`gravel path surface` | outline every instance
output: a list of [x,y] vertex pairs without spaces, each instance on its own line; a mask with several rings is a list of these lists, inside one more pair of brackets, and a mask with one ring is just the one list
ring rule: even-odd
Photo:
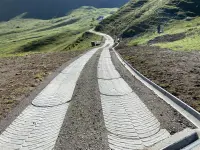
[[91,59],[86,65],[77,83],[72,100],[71,100],[69,108],[57,141],[55,149],[58,150],[68,149],[69,150],[105,150],[109,149],[107,141],[107,132],[105,127],[104,122],[101,104],[100,96],[97,79],[97,65],[101,51],[98,51]]
[[170,134],[174,134],[188,127],[191,128],[195,128],[195,126],[186,119],[179,113],[175,110],[169,105],[157,96],[150,90],[134,77],[131,74],[120,62],[117,58],[113,51],[112,53],[111,51],[112,59],[112,60],[117,70],[120,74],[125,80],[133,90],[140,98],[146,105],[149,109],[154,114],[161,124],[161,127],[165,129],[167,129]]

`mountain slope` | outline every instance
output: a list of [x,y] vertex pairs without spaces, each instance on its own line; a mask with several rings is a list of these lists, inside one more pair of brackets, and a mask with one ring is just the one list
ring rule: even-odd
[[15,17],[16,16],[21,14],[27,12],[27,13],[26,17],[29,18],[48,19],[55,17],[59,17],[63,16],[68,12],[74,9],[76,9],[82,6],[93,6],[99,8],[108,8],[119,7],[128,1],[128,0],[79,0],[1,0],[0,3],[0,21],[3,21],[8,20]]
[[97,26],[96,30],[105,32],[110,33],[113,35],[120,35],[123,37],[132,37],[140,33],[155,30],[156,27],[161,24],[161,25],[165,25],[169,22],[175,20],[179,20],[184,19],[187,17],[192,17],[196,16],[200,14],[200,1],[198,0],[144,0],[131,0],[130,2],[125,5],[115,14],[106,19],[98,26]]
[[[84,6],[71,12],[71,13],[66,16],[58,18],[54,18],[50,20],[32,19],[25,19],[21,18],[23,14],[9,21],[0,23],[0,56],[3,55],[14,54],[18,52],[28,52],[61,51],[70,45],[76,43],[74,44],[79,44],[84,40],[77,42],[76,40],[81,38],[83,33],[88,30],[94,25],[98,24],[98,20],[95,20],[100,16],[106,17],[117,10],[117,8],[102,8],[96,9],[98,8]],[[84,47],[82,44],[82,49],[86,49],[89,47]],[[77,45],[73,48],[77,48]],[[86,42],[89,43],[91,42]]]
[[[195,109],[200,112],[200,58],[200,15],[200,0],[132,0],[121,8],[113,15],[102,21],[95,29],[112,35],[113,36],[117,35],[122,37],[120,44],[116,49],[126,61],[145,76],[157,84],[185,102]],[[156,31],[160,24],[163,30],[161,34]]]

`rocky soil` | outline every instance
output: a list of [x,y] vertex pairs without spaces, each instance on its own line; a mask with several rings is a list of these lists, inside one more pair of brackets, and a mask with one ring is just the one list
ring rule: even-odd
[[144,75],[171,93],[175,96],[179,98],[194,108],[198,111],[200,111],[200,54],[198,51],[190,52],[184,52],[174,51],[166,49],[162,49],[157,47],[144,46],[126,47],[122,48],[122,44],[117,50],[122,56],[126,60],[135,68],[139,71]]
[[43,53],[33,54],[24,56],[16,57],[14,57],[0,58],[0,120],[1,120],[7,116],[18,104],[25,100],[25,98],[41,84],[45,78],[46,77],[52,73],[63,64],[68,61],[82,53],[84,52],[82,51],[70,52],[71,51],[67,52],[63,52]]

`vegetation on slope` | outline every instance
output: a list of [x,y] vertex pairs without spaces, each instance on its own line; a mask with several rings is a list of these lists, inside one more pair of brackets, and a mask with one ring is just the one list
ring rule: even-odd
[[[156,39],[156,37],[161,37],[162,39],[166,39],[166,35],[177,36],[177,33],[181,33],[185,35],[184,37],[168,41],[160,40],[161,43],[157,42],[152,44],[165,48],[170,48],[176,50],[200,50],[200,45],[198,42],[200,38],[199,34],[200,8],[199,10],[200,4],[200,0],[159,0],[161,1],[153,0],[132,0],[120,9],[113,15],[109,17],[100,23],[96,28],[96,30],[105,32],[109,33],[113,35],[121,36],[123,38],[133,38],[129,44],[130,45],[134,45],[149,44],[149,41]],[[160,24],[164,29],[164,33],[160,34],[157,33],[157,28]]]
[[129,0],[79,0],[1,0],[0,3],[0,21],[7,21],[14,17],[19,15],[20,14],[24,13],[24,17],[29,18],[46,19],[50,19],[54,17],[60,17],[65,16],[65,14],[69,12],[82,6],[92,6],[98,8],[110,8],[119,7],[129,1]]
[[[117,10],[116,8],[110,9],[105,8],[99,9],[92,7],[86,7],[86,6],[73,11],[64,17],[56,18],[49,20],[29,19],[25,19],[21,18],[23,15],[17,17],[7,22],[0,22],[0,55],[6,56],[12,54],[28,52],[37,52],[56,51],[60,51],[64,50],[67,46],[76,41],[78,37],[81,37],[84,32],[91,28],[99,22],[96,19],[100,16],[105,16],[105,17],[109,16],[112,12]],[[84,47],[87,48],[89,47]]]
[[200,38],[199,31],[200,33],[200,17],[196,17],[191,20],[188,21],[187,19],[183,20],[175,20],[171,22],[165,27],[164,32],[165,33],[160,34],[155,33],[157,32],[147,32],[143,34],[142,34],[137,38],[135,38],[129,42],[129,46],[144,45],[149,44],[154,46],[158,46],[162,48],[168,48],[174,50],[189,51],[196,50],[200,50],[200,46],[199,42]]
[[73,42],[63,49],[66,50],[73,50],[71,49],[78,50],[83,50],[89,48],[87,47],[91,47],[91,42],[94,41],[102,41],[102,37],[89,32],[86,32],[81,35],[83,36],[80,36]]
[[195,16],[200,14],[200,10],[198,5],[200,4],[199,0],[158,0],[160,1],[154,0],[131,0],[131,1],[121,8],[118,12],[101,22],[99,26],[97,26],[97,30],[104,31],[108,31],[112,33],[114,35],[120,35],[123,37],[132,37],[137,34],[139,33],[148,31],[154,29],[160,24],[165,24],[172,20],[176,20],[183,19],[189,16]]

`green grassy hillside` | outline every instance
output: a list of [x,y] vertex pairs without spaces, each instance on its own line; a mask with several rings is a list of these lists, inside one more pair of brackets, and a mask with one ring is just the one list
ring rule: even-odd
[[98,8],[110,8],[119,7],[128,2],[129,0],[78,0],[0,0],[0,22],[3,21],[7,21],[22,13],[26,12],[26,15],[23,17],[29,18],[46,19],[50,19],[53,17],[63,17],[67,13],[82,6],[92,6]]
[[200,10],[199,8],[200,2],[197,0],[143,0],[131,0],[131,1],[122,7],[118,12],[106,19],[98,26],[97,25],[97,30],[104,31],[108,31],[112,33],[113,34],[120,35],[124,37],[131,37],[139,33],[148,31],[154,29],[158,24],[162,24],[164,25],[170,21],[173,20],[178,20],[183,19],[189,16],[193,17],[200,14]]
[[[137,38],[135,38],[128,43],[128,45],[132,46],[135,45],[143,45],[150,44],[154,46],[158,46],[162,48],[167,48],[178,51],[185,51],[200,50],[200,43],[199,45],[200,37],[200,17],[196,17],[189,21],[185,20],[177,20],[172,22],[168,25],[165,28],[165,29],[164,33],[160,34],[158,34],[155,32],[148,32],[143,34]],[[167,38],[170,40],[165,40]],[[150,42],[153,41],[153,43]],[[156,40],[159,39],[161,40]]]
[[[110,9],[105,8],[99,9],[92,7],[87,7],[85,6],[70,12],[67,16],[59,18],[54,18],[50,20],[28,19],[24,19],[23,17],[25,14],[18,16],[11,20],[7,22],[0,22],[0,56],[4,56],[16,54],[22,54],[25,52],[36,52],[55,51],[59,51],[66,50],[67,46],[75,42],[78,38],[82,37],[83,33],[98,23],[96,19],[100,16],[109,16],[112,12],[117,10],[116,8]],[[84,47],[87,48],[87,46]],[[72,47],[75,48],[77,47]]]
[[[96,30],[108,33],[114,36],[115,35],[120,36],[124,38],[133,38],[129,44],[130,45],[147,44],[151,40],[159,36],[160,37],[166,38],[165,34],[166,35],[171,34],[173,35],[179,33],[183,33],[185,36],[181,38],[174,41],[170,41],[170,45],[167,41],[162,42],[161,40],[153,45],[170,48],[177,50],[189,50],[200,49],[200,45],[197,44],[200,38],[199,34],[200,8],[200,1],[198,0],[137,0],[131,0],[131,1],[118,10],[115,14],[109,17],[100,23],[96,28]],[[164,34],[158,34],[156,33],[158,25],[161,25],[164,29]],[[177,46],[183,43],[185,43],[181,46]]]

